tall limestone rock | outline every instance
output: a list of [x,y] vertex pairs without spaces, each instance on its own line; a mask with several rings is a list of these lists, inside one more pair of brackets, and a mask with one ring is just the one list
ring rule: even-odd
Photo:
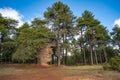
[[52,57],[51,57],[53,53],[52,48],[53,45],[49,43],[50,44],[46,45],[47,46],[43,48],[39,51],[38,60],[38,64],[42,66],[49,66],[48,61],[49,63],[52,59]]

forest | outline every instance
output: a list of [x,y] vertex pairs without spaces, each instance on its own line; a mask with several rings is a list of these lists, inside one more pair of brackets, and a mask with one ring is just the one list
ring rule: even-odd
[[37,64],[38,52],[48,44],[52,42],[56,45],[53,49],[53,54],[51,57],[53,58],[51,62],[48,63],[50,64],[65,65],[92,65],[97,64],[95,65],[113,62],[113,66],[116,62],[120,68],[120,26],[116,24],[113,28],[111,33],[107,28],[107,26],[102,25],[102,23],[97,19],[96,19],[94,14],[90,11],[86,10],[81,14],[80,15],[82,16],[77,17],[74,15],[69,6],[59,1],[48,7],[44,13],[44,19],[36,18],[32,21],[31,20],[31,24],[25,22],[22,26],[18,27],[18,21],[5,17],[3,17],[1,13],[0,16],[0,63],[3,64],[9,64],[20,63],[18,64],[25,63],[33,63]]

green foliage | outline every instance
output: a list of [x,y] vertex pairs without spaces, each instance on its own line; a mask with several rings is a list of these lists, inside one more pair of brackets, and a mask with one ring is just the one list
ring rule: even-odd
[[108,60],[112,59],[111,58],[119,55],[119,51],[117,49],[113,49],[113,47],[107,47],[106,50],[107,54],[108,52],[107,57],[108,55]]
[[15,51],[16,44],[14,40],[14,37],[16,30],[15,28],[17,24],[17,20],[16,22],[15,20],[4,17],[2,17],[1,13],[0,15],[0,54],[1,60],[2,60],[6,61],[11,60],[12,53]]
[[113,70],[120,70],[119,67],[120,69],[120,57],[118,56],[111,58],[109,62],[110,65]]
[[114,39],[118,41],[120,41],[120,37],[119,39],[120,35],[120,27],[117,25],[115,25],[114,29],[113,27],[113,32],[111,32],[111,34],[113,38]]
[[36,55],[35,56],[36,52],[35,54],[36,51],[30,46],[26,46],[26,48],[24,44],[23,46],[22,44],[18,46],[15,52],[12,56],[13,60],[20,62],[24,62],[23,63],[28,60],[32,60],[35,59]]
[[73,52],[73,57],[75,58],[75,62],[78,63],[80,63],[81,55],[81,53],[79,49],[74,49]]
[[104,70],[113,70],[120,71],[120,56],[114,56],[116,57],[112,57],[109,61],[109,63],[106,63],[103,67]]
[[56,36],[55,37],[57,47],[56,54],[58,57],[58,64],[59,66],[61,61],[60,60],[61,52],[63,51],[60,51],[60,48],[63,48],[64,51],[67,45],[68,47],[68,43],[66,43],[68,35],[70,36],[72,32],[73,22],[75,18],[73,14],[68,5],[62,3],[62,2],[59,1],[55,3],[50,7],[48,7],[44,14],[44,16],[49,23],[52,24],[52,29],[55,33]]
[[42,26],[46,24],[46,21],[44,20],[38,19],[40,18],[35,18],[32,22],[32,27],[35,27]]
[[1,35],[0,41],[3,42],[4,42],[10,39],[10,35],[13,35],[15,32],[15,28],[17,24],[17,21],[15,20],[4,17],[3,18],[1,14],[0,17],[0,37]]
[[80,65],[80,61],[82,57],[81,54],[80,50],[76,49],[74,49],[71,56],[68,56],[68,65]]
[[111,66],[107,63],[103,65],[103,70],[112,70]]
[[119,48],[118,50],[120,51],[120,27],[118,25],[114,25],[116,26],[114,27],[112,33],[111,31],[112,41],[113,45],[117,45]]
[[68,56],[67,59],[67,65],[76,65],[75,58],[74,56]]
[[1,47],[0,53],[0,57],[2,58],[0,58],[3,62],[3,60],[6,61],[11,61],[11,57],[13,52],[14,52],[16,47],[16,43],[13,41],[6,41],[8,42],[0,43],[0,49]]
[[[82,16],[78,18],[76,22],[77,22],[77,27],[76,25],[77,31],[77,33],[80,34],[78,41],[77,39],[77,44],[78,42],[80,49],[81,47],[81,54],[83,55],[84,63],[85,65],[87,60],[88,63],[90,61],[88,61],[89,59],[87,58],[90,58],[91,64],[94,64],[94,60],[95,61],[97,65],[98,63],[98,58],[97,58],[99,54],[98,54],[99,52],[97,50],[98,48],[102,50],[100,51],[104,50],[103,51],[105,58],[106,63],[107,61],[106,45],[109,43],[110,38],[108,34],[108,32],[106,28],[100,24],[100,21],[94,18],[94,16],[91,12],[86,10],[86,11],[83,12]],[[87,54],[89,55],[87,56],[86,56]],[[91,53],[89,54],[87,53]],[[94,55],[95,53],[95,57]],[[102,59],[101,60],[102,62]]]
[[[75,21],[75,17],[69,7],[69,6],[59,1],[54,3],[51,7],[48,7],[44,14],[45,20],[40,19],[36,17],[31,23],[33,24],[29,25],[28,23],[24,23],[20,28],[16,28],[17,24],[17,21],[4,17],[0,14],[0,57],[8,59],[9,57],[13,59],[14,61],[23,62],[23,63],[29,60],[33,60],[37,57],[39,50],[49,43],[51,38],[53,39],[54,37],[54,42],[56,43],[56,47],[54,51],[54,53],[58,58],[58,63],[61,62],[60,60],[63,56],[65,61],[62,62],[67,63],[71,65],[72,64],[76,65],[81,63],[87,64],[89,63],[94,64],[96,61],[96,64],[106,62],[110,60],[109,65],[105,65],[104,67],[106,70],[108,66],[109,67],[113,69],[118,69],[119,67],[119,58],[115,57],[116,58],[111,58],[119,55],[120,49],[120,27],[116,24],[111,33],[111,37],[112,39],[111,41],[107,28],[102,25],[101,25],[99,20],[95,19],[93,14],[89,11],[85,10],[81,16]],[[109,47],[110,41],[114,44],[111,45],[117,45],[119,49],[114,49],[113,47]],[[75,34],[79,35],[79,39],[77,41],[74,37],[77,35]],[[48,25],[51,25],[50,30],[46,27],[44,27]],[[71,52],[72,56],[68,56],[68,52]],[[76,25],[76,27],[73,26]]]
[[49,40],[50,38],[53,34],[48,28],[40,26],[38,27],[32,28],[26,23],[21,27],[19,28],[19,32],[20,31],[18,36],[17,39],[17,43],[18,45],[16,50],[12,57],[13,59],[14,60],[20,62],[24,62],[28,60],[32,60],[36,58],[38,53],[40,49],[44,47],[48,42],[49,44]]
[[[59,2],[54,3],[51,8],[50,6],[47,10],[47,12],[46,10],[44,14],[45,18],[47,18],[48,21],[54,22],[54,25],[58,26],[60,23],[64,23],[68,22],[68,20],[71,25],[70,21],[71,23],[72,21],[74,18],[74,17],[71,11],[70,12],[70,8],[66,5],[59,1]],[[64,25],[65,25],[66,24],[64,24]],[[67,26],[66,25],[66,27],[67,27]]]

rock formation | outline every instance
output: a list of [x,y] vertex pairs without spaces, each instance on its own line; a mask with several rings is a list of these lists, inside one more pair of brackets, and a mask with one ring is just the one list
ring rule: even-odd
[[46,45],[46,47],[42,48],[39,53],[38,57],[39,61],[38,59],[38,64],[40,64],[42,66],[49,66],[48,61],[49,63],[52,59],[52,57],[51,57],[53,53],[52,48],[52,44],[48,43],[50,44]]

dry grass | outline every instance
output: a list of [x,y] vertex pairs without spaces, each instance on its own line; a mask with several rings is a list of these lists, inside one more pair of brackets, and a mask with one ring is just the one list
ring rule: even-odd
[[64,67],[64,69],[73,70],[103,70],[103,66],[101,65],[91,65],[93,66],[89,65],[85,65],[87,66],[68,66]]
[[24,71],[21,69],[9,68],[3,68],[1,69],[0,70],[0,75],[16,75]]

